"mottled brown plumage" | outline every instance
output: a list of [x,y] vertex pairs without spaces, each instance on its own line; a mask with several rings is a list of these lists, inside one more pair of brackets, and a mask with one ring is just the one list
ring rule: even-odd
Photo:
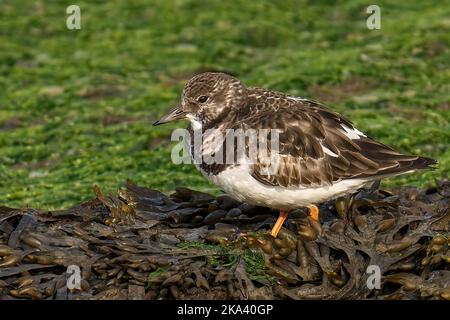
[[[211,156],[223,153],[223,162],[227,159],[226,140],[215,144],[207,138],[206,129],[216,129],[224,135],[230,130],[253,130],[257,131],[278,129],[279,139],[278,150],[268,150],[278,164],[275,171],[268,174],[261,170],[274,164],[260,161],[249,165],[243,165],[239,163],[209,163],[203,161],[196,165],[207,177],[239,200],[280,209],[282,213],[272,233],[275,237],[289,210],[297,206],[328,200],[352,192],[372,181],[420,169],[428,168],[437,162],[433,159],[419,156],[403,154],[365,135],[354,127],[349,120],[321,104],[308,99],[293,97],[283,93],[261,88],[246,87],[241,81],[229,75],[221,73],[203,73],[192,78],[184,88],[181,104],[155,124],[186,118],[192,122],[189,128],[191,133],[201,131],[205,139],[197,151],[191,144],[191,152],[193,156],[199,152],[202,156]],[[270,142],[273,137],[269,134],[267,146],[271,146]],[[249,152],[247,140],[245,151]],[[233,151],[236,156],[237,143]]]
[[[261,165],[256,164],[254,169],[253,176],[262,183],[287,187],[306,185],[326,185],[343,179],[364,178],[379,178],[429,166],[437,162],[433,159],[410,155],[405,155],[369,137],[360,135],[358,139],[351,139],[345,133],[343,126],[355,131],[351,122],[340,115],[315,102],[304,99],[296,99],[280,93],[258,88],[249,88],[248,93],[248,103],[247,107],[250,111],[247,116],[240,117],[238,123],[231,124],[231,128],[276,128],[281,130],[279,135],[280,143],[279,155],[281,159],[278,172],[273,175],[265,176],[259,174]],[[337,156],[324,153],[323,147],[328,149]]]
[[[245,87],[238,79],[222,73],[204,73],[196,76],[190,80],[183,92],[183,112],[194,114],[194,119],[201,122],[203,131],[212,128],[219,128],[224,134],[227,129],[280,129],[279,166],[278,171],[271,175],[262,175],[260,170],[263,164],[255,164],[251,175],[258,181],[265,184],[284,187],[329,185],[339,180],[358,178],[376,179],[430,166],[437,162],[433,159],[400,153],[385,145],[361,134],[357,139],[351,139],[343,126],[351,130],[355,130],[353,124],[347,119],[319,103],[307,99],[292,97],[283,93],[261,88]],[[208,174],[216,174],[230,166],[230,164],[211,164],[201,163],[200,168]],[[209,96],[207,107],[197,101],[202,96]],[[324,153],[324,146],[332,153]],[[224,147],[224,159],[227,152]]]

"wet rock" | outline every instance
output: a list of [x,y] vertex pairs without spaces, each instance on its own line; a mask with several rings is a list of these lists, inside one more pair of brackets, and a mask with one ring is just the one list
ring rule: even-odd
[[259,207],[251,205],[244,203],[243,203],[237,207],[244,213],[244,214],[249,215],[258,213],[258,209]]
[[177,237],[173,236],[175,235],[165,234],[161,234],[160,237],[159,241],[162,243],[171,245],[175,245],[181,242],[180,241]]
[[196,206],[207,205],[216,199],[215,197],[206,193],[201,192],[181,187],[177,187],[175,193],[171,195],[172,197],[173,198],[180,199],[184,201],[188,201],[192,204]]
[[204,223],[208,225],[212,225],[218,222],[227,215],[227,211],[223,210],[219,209],[221,210],[217,210],[210,213],[204,218]]
[[219,207],[224,210],[229,210],[238,206],[242,203],[234,199],[227,195],[222,195],[217,197],[218,203],[219,203]]
[[226,215],[227,217],[234,218],[239,216],[243,213],[242,212],[239,208],[234,208],[230,210],[229,210],[227,214]]

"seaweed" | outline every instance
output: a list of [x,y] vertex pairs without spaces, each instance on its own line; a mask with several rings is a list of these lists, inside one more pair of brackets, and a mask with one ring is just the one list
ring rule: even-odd
[[[46,211],[0,207],[0,298],[5,299],[450,299],[449,205],[450,182],[444,179],[431,188],[421,189],[404,187],[390,191],[382,190],[362,191],[352,196],[325,203],[320,206],[320,224],[313,220],[300,209],[293,211],[276,239],[267,232],[277,216],[273,210],[240,203],[224,195],[216,196],[180,187],[170,197],[158,191],[138,186],[128,180],[117,193],[103,194],[98,186],[94,186],[95,198],[65,210]],[[71,273],[67,271],[75,265],[81,271],[78,286],[69,286]],[[372,285],[373,270],[379,270],[379,285]],[[210,214],[219,210],[224,211],[211,223]]]

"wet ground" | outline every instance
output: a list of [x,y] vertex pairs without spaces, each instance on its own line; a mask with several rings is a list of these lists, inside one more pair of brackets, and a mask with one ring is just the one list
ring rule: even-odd
[[449,203],[450,195],[450,181],[442,180],[434,187],[424,190],[406,187],[392,191],[363,191],[352,197],[326,203],[320,207],[320,224],[309,218],[304,210],[294,210],[276,240],[268,234],[278,212],[237,202],[226,196],[217,197],[183,188],[170,196],[128,182],[116,193],[107,194],[94,187],[95,198],[70,209],[50,212],[31,209],[0,208],[0,299],[450,299]]

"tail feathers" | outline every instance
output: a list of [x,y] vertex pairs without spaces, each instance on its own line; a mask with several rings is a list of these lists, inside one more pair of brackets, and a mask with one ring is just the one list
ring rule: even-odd
[[379,175],[376,176],[383,177],[394,176],[422,169],[436,169],[432,166],[437,164],[438,162],[434,159],[426,157],[416,156],[415,159],[409,160],[398,160],[398,165],[381,171],[380,170]]
[[359,175],[363,177],[384,177],[393,176],[422,169],[433,169],[433,165],[437,164],[437,161],[431,158],[405,154],[396,151],[388,146],[369,138],[364,138],[356,140],[352,140],[360,147],[362,156],[374,162],[378,165],[377,171],[375,174],[367,172],[366,174]]
[[413,165],[414,169],[434,169],[436,168],[431,166],[438,164],[437,160],[431,158],[425,157],[418,157],[417,159],[413,161]]

